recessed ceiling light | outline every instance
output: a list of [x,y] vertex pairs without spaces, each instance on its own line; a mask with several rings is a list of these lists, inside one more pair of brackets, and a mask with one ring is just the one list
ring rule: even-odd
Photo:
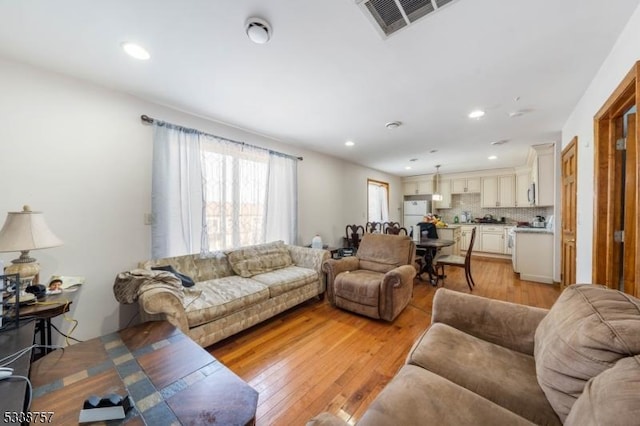
[[468,114],[469,118],[479,119],[485,115],[485,112],[481,110],[475,110]]
[[267,43],[270,39],[271,35],[271,28],[268,22],[260,18],[255,17],[251,17],[246,21],[245,26],[245,30],[250,40],[257,44],[263,44]]
[[405,166],[405,170],[410,170],[413,168],[410,166]]
[[352,141],[346,141],[345,144],[345,146],[351,147],[355,145],[356,144]]
[[390,130],[398,128],[402,123],[398,121],[392,121],[394,122],[389,122],[385,124],[385,127]]
[[502,145],[508,143],[508,140],[506,139],[502,139],[497,141],[491,142],[491,145]]
[[149,60],[150,56],[149,52],[144,48],[136,43],[128,42],[123,42],[121,45],[122,49],[130,56],[136,59],[143,60]]
[[513,118],[521,116],[525,114],[525,111],[521,110],[517,110],[519,111],[514,111],[509,113],[509,117]]
[[492,155],[487,158],[490,160],[496,160],[498,157],[496,155]]

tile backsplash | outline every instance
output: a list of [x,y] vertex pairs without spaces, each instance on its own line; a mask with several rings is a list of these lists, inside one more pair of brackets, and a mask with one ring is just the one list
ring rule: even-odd
[[537,207],[515,208],[485,208],[481,207],[481,194],[452,194],[451,208],[447,209],[438,209],[433,212],[439,215],[448,223],[453,223],[455,215],[460,217],[463,211],[471,212],[472,218],[481,218],[488,214],[490,214],[499,221],[501,217],[505,217],[505,222],[531,222],[535,217],[539,215],[546,218],[553,214],[553,207]]

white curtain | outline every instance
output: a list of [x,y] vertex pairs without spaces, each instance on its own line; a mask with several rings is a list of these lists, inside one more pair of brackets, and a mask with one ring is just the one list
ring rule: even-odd
[[297,159],[261,148],[251,146],[161,122],[154,122],[154,142],[152,196],[152,207],[155,220],[152,229],[152,258],[159,258],[196,253],[204,253],[277,240],[295,245],[297,232]]
[[199,252],[206,246],[206,241],[202,241],[203,209],[202,174],[200,156],[200,135],[196,132],[191,132],[162,123],[155,123],[154,128],[154,136],[152,178],[152,209],[154,220],[152,226],[152,258],[159,258]]
[[265,241],[282,240],[288,244],[295,244],[297,233],[297,160],[274,153],[271,153],[269,157],[269,168],[266,216],[265,220],[266,224],[266,232]]

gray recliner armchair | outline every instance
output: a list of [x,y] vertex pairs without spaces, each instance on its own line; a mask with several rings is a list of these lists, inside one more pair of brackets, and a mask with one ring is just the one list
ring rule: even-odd
[[382,234],[365,234],[360,243],[356,256],[339,259],[328,259],[323,264],[323,270],[327,275],[327,295],[331,304],[340,308],[373,318],[393,321],[409,303],[413,292],[413,280],[416,274],[413,264],[415,253],[415,243],[407,236]]

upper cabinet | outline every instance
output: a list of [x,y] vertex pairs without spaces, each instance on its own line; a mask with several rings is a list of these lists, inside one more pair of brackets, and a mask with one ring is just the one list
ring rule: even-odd
[[414,195],[424,195],[433,193],[433,179],[424,177],[422,179],[406,180],[403,183],[403,194],[407,196]]
[[504,175],[502,176],[495,176],[483,177],[481,181],[482,185],[481,198],[481,206],[485,208],[502,207],[515,207],[515,175]]
[[456,178],[451,180],[451,194],[477,193],[481,192],[481,177],[471,177],[469,178]]
[[554,144],[546,144],[542,145],[536,145],[532,147],[532,152],[531,182],[534,186],[535,192],[535,196],[533,205],[538,206],[553,206],[555,197],[555,167]]
[[433,209],[444,209],[452,207],[452,195],[461,196],[468,194],[480,194],[481,208],[513,208],[546,207],[554,205],[555,195],[555,144],[534,145],[530,149],[526,165],[518,167],[439,175],[437,186],[434,181],[434,175],[422,175],[403,178],[403,192],[404,196],[427,195],[437,193],[442,194],[443,200],[433,202]]

